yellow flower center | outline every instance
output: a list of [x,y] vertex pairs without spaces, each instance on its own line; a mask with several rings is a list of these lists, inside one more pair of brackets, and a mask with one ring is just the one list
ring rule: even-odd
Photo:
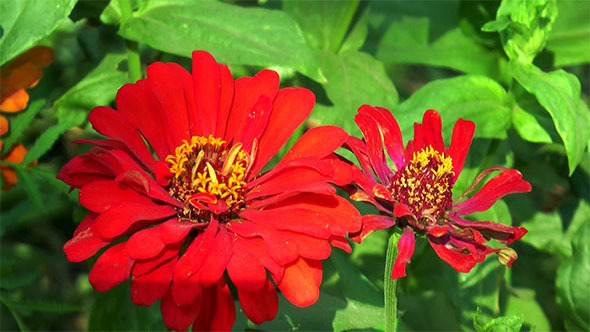
[[414,153],[412,160],[396,173],[394,174],[390,188],[394,199],[399,202],[408,205],[419,221],[425,219],[435,221],[445,210],[451,206],[452,194],[452,176],[454,175],[452,162],[451,158],[440,153],[429,146],[426,148]]
[[[211,212],[219,211],[232,213],[237,211],[243,206],[244,202],[242,193],[246,184],[245,179],[250,163],[250,156],[242,148],[241,143],[236,144],[229,148],[224,140],[209,135],[209,137],[193,136],[190,141],[184,140],[182,144],[175,149],[175,154],[167,156],[165,160],[169,163],[171,172],[173,176],[169,192],[178,199],[185,202],[185,208],[178,214],[195,222],[208,222],[206,216]],[[218,201],[224,201],[227,208],[219,207],[212,209],[204,208],[212,204],[217,205]]]

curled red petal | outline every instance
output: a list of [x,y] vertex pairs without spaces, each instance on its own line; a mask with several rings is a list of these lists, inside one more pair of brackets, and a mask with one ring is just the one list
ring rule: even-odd
[[200,298],[196,298],[192,303],[186,306],[178,306],[173,300],[171,292],[168,292],[163,298],[161,302],[161,313],[166,327],[172,330],[180,331],[184,331],[192,324],[199,313],[199,309],[201,304]]
[[462,170],[469,149],[472,141],[475,129],[475,124],[471,121],[460,119],[455,123],[450,144],[447,151],[452,160],[454,176],[453,177],[453,182],[455,182]]
[[392,216],[372,215],[366,215],[362,217],[362,227],[361,231],[354,233],[350,234],[350,239],[360,244],[364,238],[374,231],[381,229],[385,229],[391,227],[395,225],[395,220]]
[[456,271],[466,273],[470,271],[474,267],[476,263],[475,259],[469,254],[461,253],[460,249],[458,250],[450,245],[448,236],[440,238],[436,238],[429,235],[428,237],[428,241],[439,257],[453,267]]
[[522,227],[513,227],[501,223],[488,221],[469,221],[456,216],[451,215],[453,223],[460,227],[477,229],[482,234],[489,238],[493,238],[505,244],[509,244],[523,237],[528,231]]
[[302,258],[300,258],[286,267],[282,280],[276,284],[277,285],[285,297],[294,305],[300,307],[305,307],[315,303],[319,297],[319,288],[322,277],[322,270],[321,261],[313,260],[309,260]]
[[96,291],[102,292],[107,291],[113,287],[128,279],[134,261],[128,255],[125,248],[125,242],[114,245],[105,251],[98,259],[91,270],[89,276],[89,281]]
[[522,179],[522,174],[518,171],[514,169],[507,169],[493,178],[485,184],[483,188],[472,197],[462,202],[457,203],[453,205],[453,209],[456,215],[465,215],[480,211],[484,211],[488,209],[500,198],[508,194],[528,192],[531,190],[531,184]]
[[375,119],[365,112],[361,112],[364,108],[373,108],[368,105],[363,105],[355,117],[355,121],[362,132],[366,143],[367,151],[372,168],[382,184],[388,184],[392,174],[388,167],[383,149],[383,143],[378,124]]
[[399,240],[397,246],[397,254],[392,270],[391,279],[397,279],[406,276],[406,265],[410,263],[410,259],[413,254],[415,246],[415,239],[413,230],[409,227],[406,227]]
[[233,298],[224,278],[221,278],[218,283],[208,288],[204,289],[201,306],[198,315],[193,324],[192,331],[230,331],[234,323],[236,314]]
[[130,290],[130,294],[132,302],[137,305],[151,306],[155,302],[163,297],[168,291],[174,270],[176,260],[170,260],[148,273],[138,277],[134,277],[131,282]]
[[80,262],[93,256],[96,252],[110,243],[110,241],[101,238],[96,232],[94,228],[94,221],[97,215],[90,212],[83,220],[77,228],[72,239],[64,244],[63,249],[69,261],[74,262]]
[[272,320],[276,316],[278,309],[278,296],[274,285],[267,279],[266,280],[265,286],[258,291],[254,292],[248,292],[238,288],[238,294],[241,307],[244,312],[249,319],[256,324],[262,324],[263,322]]

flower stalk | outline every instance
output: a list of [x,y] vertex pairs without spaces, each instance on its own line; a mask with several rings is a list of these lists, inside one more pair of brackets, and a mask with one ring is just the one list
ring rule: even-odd
[[[134,83],[142,78],[141,71],[141,67],[138,42],[133,41],[125,40],[125,45],[127,50],[128,58],[128,65],[129,77],[132,83]],[[132,17],[132,9],[130,0],[119,0],[121,13],[122,23],[126,22],[128,19]]]
[[391,274],[395,260],[397,256],[397,248],[401,235],[396,229],[392,233],[389,238],[386,256],[386,262],[384,274],[384,289],[385,311],[385,332],[393,332],[397,331],[397,285],[398,279],[392,279]]

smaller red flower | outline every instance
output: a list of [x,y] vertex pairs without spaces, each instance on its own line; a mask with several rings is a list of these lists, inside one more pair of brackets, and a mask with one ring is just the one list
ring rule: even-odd
[[[494,249],[484,244],[492,238],[507,245],[521,238],[528,231],[524,228],[508,226],[497,222],[485,221],[475,222],[466,220],[460,217],[488,209],[500,198],[507,194],[529,192],[532,188],[517,170],[500,167],[491,167],[480,174],[469,189],[456,200],[452,200],[452,188],[460,174],[474,134],[475,123],[459,118],[454,127],[450,145],[446,148],[441,135],[442,123],[439,113],[433,110],[426,111],[422,123],[414,123],[414,140],[410,140],[404,148],[400,129],[394,117],[387,109],[365,105],[360,107],[354,119],[364,135],[364,141],[354,137],[348,138],[347,147],[356,155],[361,167],[352,166],[355,173],[354,185],[348,187],[351,199],[374,204],[384,215],[363,215],[363,225],[361,231],[351,234],[351,239],[359,243],[374,230],[398,226],[404,230],[398,244],[398,255],[393,267],[392,279],[406,276],[405,268],[414,251],[414,233],[425,235],[438,256],[459,272],[469,272],[478,262],[482,262],[489,253],[496,253],[501,263],[509,266],[517,257],[516,251],[507,247]],[[469,199],[460,201],[493,171],[501,171]],[[383,146],[395,166],[395,173],[388,167]]]

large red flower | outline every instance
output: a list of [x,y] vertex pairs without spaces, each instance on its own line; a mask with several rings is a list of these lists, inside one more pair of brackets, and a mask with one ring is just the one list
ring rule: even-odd
[[106,291],[131,277],[131,298],[135,304],[149,306],[160,298],[163,318],[169,329],[185,330],[193,323],[193,330],[230,330],[235,318],[235,306],[226,280],[235,285],[241,306],[246,315],[257,324],[273,319],[277,311],[277,293],[270,277],[289,301],[300,307],[311,305],[318,299],[322,272],[321,261],[331,254],[331,245],[350,251],[345,235],[361,230],[361,217],[351,204],[337,195],[330,183],[342,185],[352,180],[352,171],[331,153],[345,142],[348,135],[340,128],[328,126],[309,129],[273,169],[261,174],[261,170],[312,110],[316,98],[309,90],[298,88],[279,89],[279,77],[275,71],[264,70],[253,77],[243,77],[234,81],[228,67],[220,64],[207,52],[194,51],[192,75],[175,63],[154,63],[147,68],[147,78],[120,88],[116,99],[117,111],[107,107],[96,107],[88,117],[97,131],[111,139],[84,141],[96,146],[88,153],[75,157],[58,173],[58,178],[75,188],[80,188],[79,201],[90,211],[64,247],[68,260],[76,262],[88,259],[104,246],[112,245],[96,260],[88,279],[97,291]]
[[[521,238],[528,231],[521,227],[511,227],[500,223],[488,221],[469,221],[460,217],[479,211],[486,211],[500,198],[507,194],[531,191],[531,186],[517,170],[500,167],[491,167],[478,176],[470,189],[456,200],[452,200],[452,188],[460,174],[473,137],[475,126],[473,122],[460,119],[455,124],[450,145],[445,147],[441,133],[442,123],[439,113],[433,110],[425,111],[422,124],[414,123],[414,140],[409,140],[404,150],[400,128],[392,114],[387,109],[365,105],[360,107],[354,119],[364,135],[364,141],[354,137],[348,138],[347,147],[357,156],[361,168],[353,166],[355,176],[354,187],[349,187],[352,199],[367,202],[376,206],[383,214],[363,216],[362,230],[351,235],[351,239],[360,242],[373,230],[399,226],[403,232],[398,245],[398,254],[393,266],[392,279],[406,276],[405,268],[414,252],[414,234],[425,235],[438,256],[459,272],[469,272],[478,262],[482,262],[489,253],[497,253],[501,263],[509,266],[517,257],[516,252],[508,247],[493,249],[483,243],[492,238],[507,245]],[[502,171],[489,181],[471,198],[460,201],[488,175],[494,171]],[[383,146],[394,165],[395,173],[388,167]]]

